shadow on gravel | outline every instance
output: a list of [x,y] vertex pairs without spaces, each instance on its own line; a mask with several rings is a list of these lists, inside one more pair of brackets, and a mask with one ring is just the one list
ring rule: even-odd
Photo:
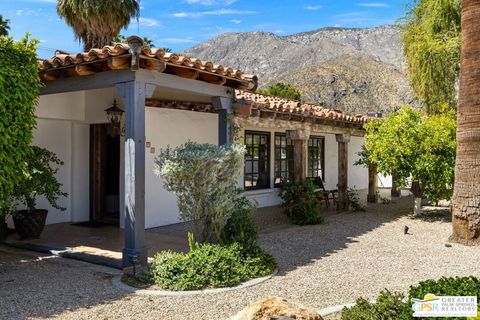
[[101,304],[106,304],[124,297],[127,293],[113,288],[110,281],[113,276],[114,269],[96,267],[86,263],[50,256],[46,256],[39,259],[25,254],[20,250],[7,248],[0,246],[0,319],[16,319],[21,320],[35,318],[47,318],[80,308],[86,308]]
[[[279,265],[279,275],[283,275],[299,267],[307,265],[314,261],[331,255],[346,248],[350,244],[358,242],[355,238],[370,232],[386,223],[396,220],[410,213],[410,207],[413,207],[413,198],[409,197],[397,198],[389,204],[369,204],[364,212],[352,212],[336,213],[331,210],[327,211],[325,223],[320,225],[302,226],[296,226],[286,223],[282,223],[276,227],[270,227],[270,231],[261,227],[260,242],[263,247],[276,258]],[[282,211],[277,207],[277,216]]]
[[449,207],[438,207],[428,206],[422,208],[422,213],[421,215],[417,217],[412,217],[414,216],[410,217],[415,220],[419,220],[427,222],[450,222],[452,221],[451,210]]

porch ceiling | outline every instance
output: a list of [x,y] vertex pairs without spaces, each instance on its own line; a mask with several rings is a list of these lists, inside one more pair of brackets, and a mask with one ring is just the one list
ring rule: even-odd
[[111,70],[125,70],[130,69],[135,70],[142,69],[170,74],[184,78],[196,80],[237,89],[250,90],[256,90],[258,83],[257,76],[245,74],[238,70],[220,65],[216,65],[210,61],[204,61],[181,54],[169,53],[160,48],[151,48],[143,44],[142,40],[137,37],[128,37],[128,43],[91,49],[90,51],[74,54],[57,51],[53,57],[39,62],[41,80],[45,82],[66,78],[90,75]]

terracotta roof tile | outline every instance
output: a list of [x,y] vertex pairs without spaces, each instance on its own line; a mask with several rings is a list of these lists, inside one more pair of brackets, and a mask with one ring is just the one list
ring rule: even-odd
[[[224,85],[237,89],[248,90],[255,90],[257,86],[258,80],[255,75],[244,74],[238,70],[220,65],[216,65],[210,61],[204,61],[181,54],[169,53],[160,48],[151,48],[142,44],[137,51],[141,60],[153,59],[165,64],[167,69],[158,71],[175,74],[181,76],[186,76],[180,71],[176,72],[178,68],[185,68],[200,72],[197,80],[215,83],[222,82],[217,79],[225,78]],[[102,48],[94,48],[87,52],[83,52],[76,54],[69,54],[58,50],[53,57],[39,62],[40,74],[45,81],[59,78],[79,75],[72,71],[76,65],[89,65],[93,67],[94,72],[98,72],[110,70],[104,60],[115,58],[125,59],[126,63],[124,65],[120,63],[118,68],[129,68],[128,60],[132,58],[130,50],[133,41],[139,41],[139,37],[129,37],[129,44],[122,43],[111,46],[106,46]]]
[[344,114],[343,111],[325,108],[313,104],[303,103],[299,101],[291,100],[273,96],[249,92],[241,90],[236,90],[236,96],[237,100],[241,101],[245,104],[251,105],[253,109],[266,110],[289,114],[294,114],[306,117],[312,117],[329,120],[358,124],[363,124],[368,118],[364,116],[353,116]]

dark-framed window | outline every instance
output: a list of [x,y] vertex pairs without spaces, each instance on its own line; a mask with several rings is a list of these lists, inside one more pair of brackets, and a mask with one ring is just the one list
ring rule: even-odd
[[308,143],[308,154],[307,177],[321,177],[323,181],[325,177],[324,167],[325,161],[324,163],[325,147],[325,141],[324,137],[318,136],[310,136]]
[[277,187],[281,186],[283,180],[288,180],[293,181],[294,167],[294,148],[292,140],[283,133],[275,133],[274,142],[274,186]]
[[246,150],[244,170],[244,186],[246,190],[263,189],[270,188],[270,133],[266,132],[246,131],[245,134],[245,142]]

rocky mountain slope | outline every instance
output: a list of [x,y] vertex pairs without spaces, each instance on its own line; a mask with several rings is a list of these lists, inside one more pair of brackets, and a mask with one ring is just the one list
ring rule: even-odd
[[326,28],[314,31],[285,36],[280,36],[266,32],[226,33],[196,46],[185,52],[191,56],[210,60],[223,65],[228,65],[259,76],[260,88],[277,81],[282,81],[298,86],[304,99],[308,102],[323,104],[328,107],[339,109],[353,113],[363,113],[369,111],[378,111],[387,112],[412,101],[404,69],[399,29],[393,26],[383,26],[378,28],[362,29]]

